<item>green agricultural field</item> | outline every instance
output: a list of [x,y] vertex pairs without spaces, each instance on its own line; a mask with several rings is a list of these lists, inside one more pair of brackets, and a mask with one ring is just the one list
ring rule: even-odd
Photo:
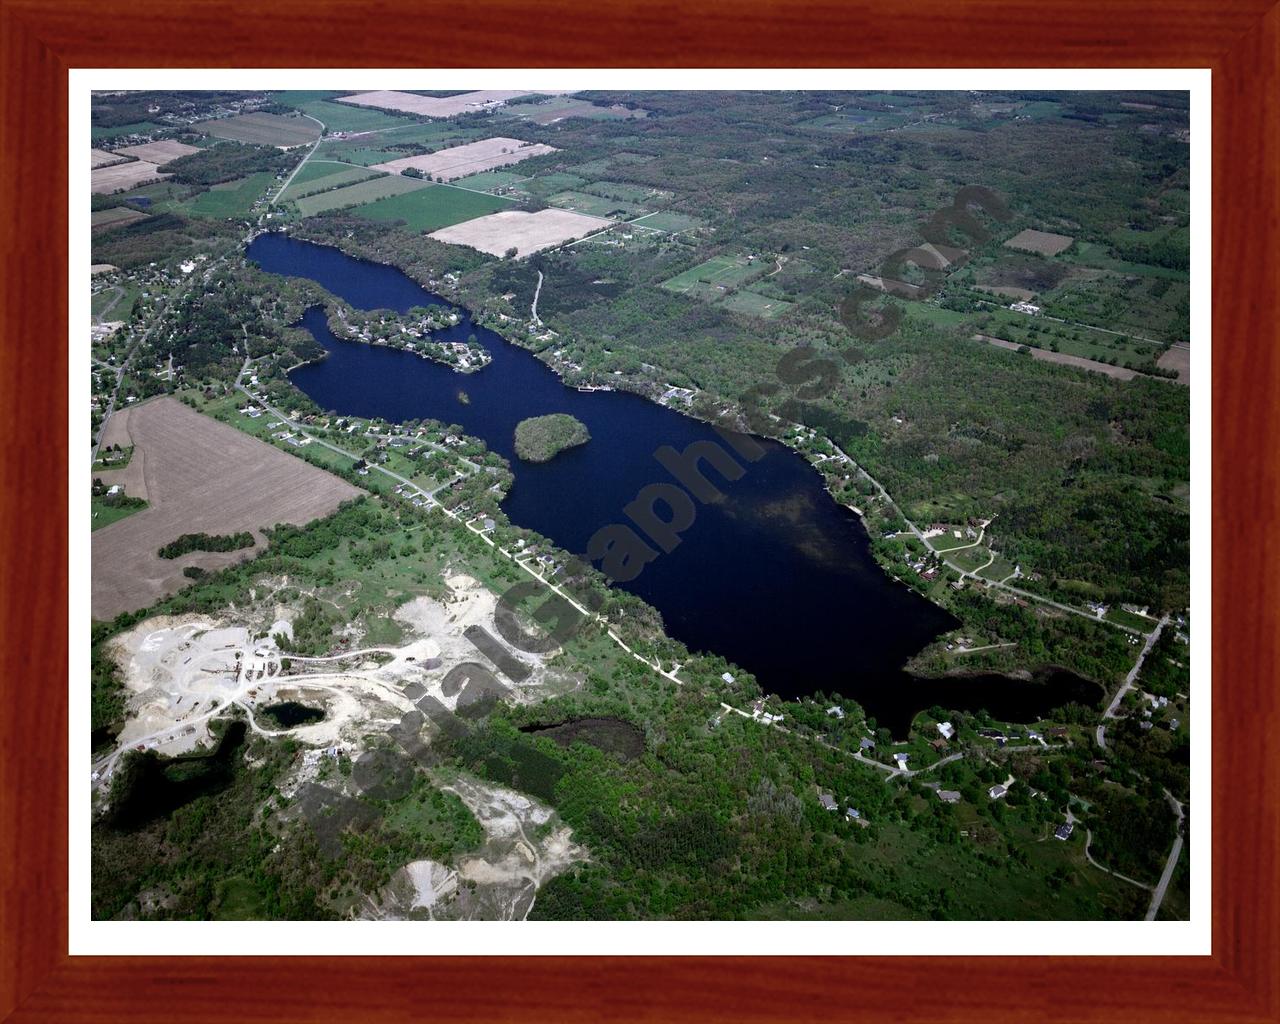
[[253,144],[292,147],[313,143],[320,133],[320,128],[314,121],[304,118],[256,112],[201,123],[200,127],[208,134],[219,138]]
[[276,103],[301,109],[303,105],[324,100],[345,94],[339,90],[285,90],[270,94],[270,98]]
[[712,258],[663,282],[660,286],[665,290],[692,295],[713,301],[722,297],[726,289],[744,285],[762,274],[767,264],[762,260],[749,260],[744,256],[721,255]]
[[327,133],[338,132],[360,132],[392,128],[414,123],[413,119],[394,116],[380,111],[324,99],[292,104],[295,108],[323,123]]
[[615,216],[632,217],[644,213],[643,209],[632,204],[575,191],[566,191],[550,197],[546,200],[549,205],[592,216],[603,217]]
[[732,293],[723,299],[719,305],[734,312],[771,319],[780,316],[792,307],[792,303],[779,299],[772,298],[749,291],[744,290]]
[[185,211],[193,215],[228,219],[248,217],[252,206],[265,192],[276,176],[268,172],[260,172],[251,176],[212,186],[208,191],[200,193],[182,205]]
[[512,201],[443,185],[434,185],[427,188],[385,198],[364,206],[357,211],[359,216],[378,221],[403,221],[411,230],[427,232],[510,208]]
[[312,157],[298,171],[291,181],[291,187],[308,183],[314,180],[353,169],[363,170],[364,169],[341,161],[327,159],[320,157]]
[[313,156],[312,160],[332,160],[360,166],[368,166],[403,157],[405,153],[377,148],[384,135],[372,135],[356,140],[327,140],[322,142]]
[[509,187],[526,181],[526,176],[512,172],[499,170],[480,173],[454,181],[455,185],[480,191],[489,191],[499,188]]
[[313,169],[313,162],[309,162],[281,194],[280,201],[290,201],[331,189],[361,182],[383,174],[363,167],[356,167],[323,160],[312,174],[306,174]]
[[384,198],[431,187],[432,183],[426,180],[399,175],[388,175],[339,189],[302,198],[295,202],[299,212],[305,217],[329,210],[368,204]]
[[634,225],[660,231],[678,233],[700,227],[704,222],[698,218],[686,214],[667,212],[657,212],[637,219]]
[[380,145],[390,146],[408,144],[421,144],[438,147],[477,139],[487,136],[483,130],[472,128],[461,128],[449,121],[434,121],[425,123],[417,123],[411,122],[401,127],[395,127],[383,130],[375,137]]

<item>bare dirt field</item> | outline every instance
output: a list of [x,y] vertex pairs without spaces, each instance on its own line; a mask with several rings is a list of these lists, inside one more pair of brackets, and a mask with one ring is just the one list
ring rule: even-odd
[[1159,367],[1176,371],[1178,383],[1189,384],[1190,366],[1190,346],[1186,343],[1176,343],[1167,351],[1161,355],[1157,361]]
[[533,144],[506,137],[496,137],[441,150],[434,153],[403,158],[372,165],[372,169],[398,174],[409,168],[415,168],[430,177],[449,181],[522,161],[530,157],[557,152],[554,147],[538,143]]
[[157,165],[148,161],[135,161],[96,168],[91,171],[91,191],[96,194],[109,194],[130,189],[140,185],[167,177],[158,172]]
[[1046,256],[1053,256],[1067,249],[1074,241],[1073,237],[1030,229],[1025,229],[1004,243],[1006,247],[1040,254]]
[[285,149],[314,142],[321,135],[321,127],[316,121],[303,117],[289,117],[266,113],[251,113],[203,123],[200,127],[214,137],[242,142],[276,146]]
[[480,90],[443,98],[422,96],[396,91],[375,91],[339,98],[338,102],[390,111],[401,112],[433,118],[446,118],[473,111],[531,94],[530,90]]
[[[1129,381],[1138,375],[1137,371],[1100,362],[1081,357],[1039,348],[1030,348],[1030,355],[1036,359],[1059,364],[1072,366],[1105,374],[1121,380]],[[1001,348],[1016,351],[1021,347],[1016,343],[984,335],[978,334],[973,338]]]
[[92,264],[90,270],[91,275],[96,275],[100,273],[106,273],[120,269],[113,264]]
[[[340,479],[193,410],[168,396],[117,412],[108,423],[102,443],[135,445],[130,464],[121,470],[96,473],[106,484],[123,483],[127,494],[147,499],[151,507],[94,532],[92,544],[92,614],[95,619],[109,619],[122,612],[144,607],[186,584],[182,569],[189,564],[215,570],[249,556],[263,546],[262,529],[282,522],[302,524],[324,515],[363,492]],[[257,532],[255,548],[231,552],[198,553],[171,560],[158,558],[157,549],[185,533],[227,534],[240,531]]]
[[126,157],[114,153],[101,150],[95,148],[91,150],[91,154],[92,162],[91,167],[94,169],[101,167],[125,162]]
[[110,227],[117,227],[143,219],[147,219],[149,215],[129,207],[114,207],[104,210],[94,211],[91,216],[91,229],[96,231]]
[[510,248],[515,248],[518,256],[523,257],[573,239],[580,238],[611,225],[612,221],[564,210],[548,208],[534,213],[519,211],[504,211],[461,223],[431,233],[430,237],[447,243],[465,245],[496,256],[504,255]]
[[193,146],[170,140],[167,140],[127,147],[115,151],[120,154],[161,165],[181,157],[197,153],[201,151],[199,147]]

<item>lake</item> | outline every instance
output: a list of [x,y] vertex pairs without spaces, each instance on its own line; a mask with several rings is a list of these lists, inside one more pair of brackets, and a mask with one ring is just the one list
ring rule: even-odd
[[[1066,673],[1052,673],[1039,685],[994,674],[932,680],[910,676],[900,666],[937,636],[959,625],[950,614],[887,576],[871,557],[868,535],[858,517],[831,499],[818,472],[786,446],[762,438],[763,455],[732,483],[705,469],[724,498],[697,506],[696,518],[670,553],[663,553],[624,587],[660,610],[668,633],[695,651],[717,652],[754,674],[764,690],[792,700],[820,691],[850,696],[881,724],[902,736],[915,713],[936,704],[958,710],[985,709],[1004,721],[1030,721],[1068,700],[1098,701],[1097,686]],[[536,531],[584,559],[589,537],[606,524],[627,522],[623,509],[648,484],[676,482],[654,455],[663,444],[682,451],[699,440],[726,447],[712,426],[625,392],[577,392],[530,353],[472,321],[467,312],[426,291],[396,268],[350,257],[338,250],[269,232],[252,241],[246,254],[268,272],[310,279],[357,308],[405,311],[415,306],[440,305],[458,309],[460,322],[435,337],[463,341],[473,333],[493,360],[480,372],[463,374],[405,351],[340,340],[329,331],[321,308],[309,309],[300,322],[328,352],[328,358],[292,371],[291,380],[324,410],[392,421],[427,418],[458,425],[510,461],[515,480],[503,507],[514,524]],[[586,424],[592,440],[539,465],[514,457],[513,429],[525,417],[567,412]]]

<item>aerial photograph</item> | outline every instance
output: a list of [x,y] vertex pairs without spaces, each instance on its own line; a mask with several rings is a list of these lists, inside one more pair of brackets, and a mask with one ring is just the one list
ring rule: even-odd
[[72,411],[88,412],[90,584],[90,678],[70,698],[89,712],[90,786],[91,911],[94,921],[1189,921],[1191,901],[1191,117],[1188,91],[729,91],[345,90],[97,91],[71,162],[91,160],[87,249],[91,348]]

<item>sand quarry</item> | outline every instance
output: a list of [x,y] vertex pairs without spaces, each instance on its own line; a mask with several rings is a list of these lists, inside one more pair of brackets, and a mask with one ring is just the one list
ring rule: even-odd
[[[395,611],[395,618],[407,627],[407,641],[399,646],[374,646],[321,657],[300,656],[287,649],[295,607],[271,604],[271,590],[289,587],[287,578],[264,584],[256,616],[231,617],[187,616],[149,618],[114,640],[112,650],[128,692],[126,722],[114,750],[95,764],[95,782],[105,787],[121,754],[130,749],[153,749],[167,755],[189,752],[210,740],[209,721],[238,707],[254,732],[268,737],[288,736],[317,749],[337,746],[354,759],[367,748],[367,738],[384,736],[414,705],[404,689],[412,683],[453,711],[460,695],[446,696],[440,686],[449,670],[464,662],[490,663],[464,635],[468,627],[481,626],[497,639],[494,615],[496,596],[472,577],[457,574],[446,579],[449,595],[441,600],[417,596]],[[505,679],[514,700],[529,702],[576,687],[579,680],[546,666],[547,656],[508,650],[533,670],[520,685]],[[257,716],[262,706],[291,700],[325,710],[323,721],[283,730]],[[309,780],[293,779],[292,789]]]
[[[265,737],[290,737],[309,747],[279,789],[288,798],[319,777],[325,752],[337,749],[354,759],[383,737],[414,705],[404,691],[411,683],[453,710],[460,695],[446,696],[440,686],[449,670],[464,661],[488,662],[463,635],[470,626],[482,626],[495,636],[495,595],[470,576],[456,575],[447,578],[448,595],[440,600],[418,596],[396,609],[395,618],[408,628],[401,646],[376,646],[324,657],[303,657],[288,652],[294,608],[273,603],[273,593],[289,588],[289,579],[263,581],[253,610],[230,616],[153,617],[115,639],[111,653],[117,660],[128,692],[127,719],[115,749],[93,765],[92,783],[99,799],[105,798],[120,757],[128,750],[153,750],[166,755],[184,754],[212,741],[208,723],[229,713],[242,713],[253,731]],[[439,787],[460,797],[486,833],[483,845],[449,865],[423,859],[403,866],[384,890],[367,898],[352,913],[368,919],[524,919],[532,907],[540,884],[588,856],[550,808],[524,795],[456,772],[432,775]],[[531,676],[512,690],[511,699],[528,702],[581,685],[580,681],[545,666],[546,656],[511,651],[532,668]],[[262,706],[291,700],[325,711],[323,721],[283,730],[261,715]],[[430,743],[431,727],[422,736]]]
[[589,859],[588,851],[574,842],[571,830],[556,818],[553,809],[523,794],[466,775],[456,774],[441,782],[441,788],[461,798],[485,832],[485,842],[477,852],[461,855],[453,867],[430,859],[413,861],[397,871],[388,885],[357,908],[354,917],[377,920],[524,920],[532,909],[539,887],[577,862]]

